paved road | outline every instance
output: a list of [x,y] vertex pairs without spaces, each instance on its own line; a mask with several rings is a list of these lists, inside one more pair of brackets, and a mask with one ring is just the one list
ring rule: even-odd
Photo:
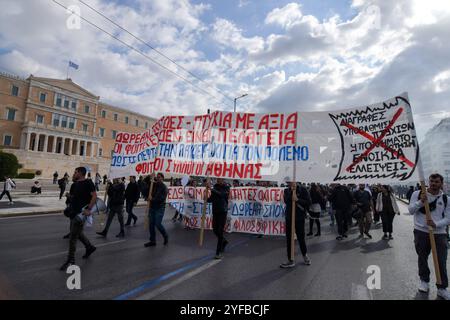
[[[429,296],[417,293],[417,264],[412,239],[412,216],[396,216],[394,223],[394,240],[387,242],[381,239],[382,233],[379,226],[372,231],[373,240],[358,240],[355,227],[347,240],[339,243],[335,239],[335,231],[328,224],[328,219],[324,219],[322,237],[308,239],[308,249],[313,265],[305,267],[297,257],[298,264],[295,268],[287,270],[280,269],[278,264],[286,259],[284,238],[276,237],[257,238],[251,235],[234,233],[229,235],[230,247],[222,261],[212,260],[216,242],[212,232],[206,232],[205,245],[200,248],[197,244],[199,231],[187,231],[178,223],[171,223],[172,210],[167,210],[165,222],[170,236],[169,246],[163,246],[160,237],[158,246],[151,248],[142,247],[147,237],[143,224],[143,209],[138,209],[139,223],[134,227],[128,227],[125,239],[121,240],[114,237],[118,230],[118,223],[114,220],[108,240],[95,237],[95,228],[88,229],[88,236],[98,248],[88,261],[81,260],[84,250],[80,244],[76,259],[82,271],[81,290],[68,290],[66,286],[67,274],[57,269],[65,261],[68,242],[60,238],[68,229],[68,220],[60,215],[49,215],[33,217],[0,218],[0,298],[29,299],[233,299],[436,299],[436,290],[433,286]],[[378,265],[381,269],[381,290],[368,290],[366,286],[368,275],[366,271],[369,265]],[[401,211],[406,213],[406,206],[400,202]]]

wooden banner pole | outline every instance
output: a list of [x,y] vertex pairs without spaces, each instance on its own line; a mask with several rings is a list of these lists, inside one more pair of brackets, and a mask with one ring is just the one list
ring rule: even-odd
[[201,223],[201,227],[199,239],[199,246],[201,246],[203,245],[204,235],[205,224],[206,216],[206,211],[208,203],[207,200],[208,200],[209,190],[208,181],[209,183],[209,178],[206,178],[206,185],[204,195],[204,201],[202,209]]
[[149,213],[150,205],[152,194],[153,189],[154,185],[154,180],[155,176],[154,173],[150,175],[150,183],[148,196],[147,200],[147,204],[144,219],[144,229],[147,230],[149,229]]
[[[296,218],[295,214],[297,202],[296,204],[296,191],[297,187],[296,170],[296,160],[294,156],[293,166],[292,197],[291,222],[292,223],[291,228],[291,257],[292,261],[295,261],[295,222]],[[297,128],[296,126],[295,135],[295,149],[297,146]],[[298,120],[298,112],[297,114],[297,122]]]

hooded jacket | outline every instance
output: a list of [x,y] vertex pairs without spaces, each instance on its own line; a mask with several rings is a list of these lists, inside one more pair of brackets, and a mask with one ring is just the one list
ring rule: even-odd
[[[437,199],[436,207],[431,213],[432,219],[436,225],[436,228],[432,231],[436,234],[446,234],[445,227],[450,224],[450,207],[449,205],[445,208],[443,197],[448,197],[441,190],[438,195],[433,195],[427,192],[427,198],[429,203],[430,203]],[[426,215],[419,211],[425,205],[419,200],[419,195],[420,191],[418,190],[412,194],[409,206],[408,205],[409,213],[414,216],[414,228],[417,230],[428,233],[428,226],[426,220]]]

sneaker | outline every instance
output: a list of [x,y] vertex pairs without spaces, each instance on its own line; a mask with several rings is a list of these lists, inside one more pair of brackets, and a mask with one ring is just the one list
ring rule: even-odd
[[370,239],[372,239],[372,236],[367,232],[364,234]]
[[124,232],[121,232],[115,236],[118,238],[124,238],[125,237]]
[[293,268],[295,266],[295,262],[291,260],[287,261],[289,262],[283,263],[279,266],[281,267],[279,268]]
[[385,235],[381,238],[384,240],[389,240],[389,238],[387,234],[383,234]]
[[349,237],[345,234],[341,236],[344,238],[345,238]]
[[311,260],[306,254],[304,257],[303,255],[305,265],[311,265]]
[[63,239],[69,239],[70,237],[70,233],[69,233],[65,235],[64,234]]
[[136,223],[138,219],[137,216],[134,220],[133,225],[136,225]]
[[394,239],[392,235],[389,235],[389,240],[393,240]]
[[214,258],[214,259],[219,260],[220,260],[224,257],[223,256],[220,252],[219,254],[216,254]]
[[313,234],[314,233],[311,232],[307,233],[307,236],[312,236]]
[[225,239],[222,245],[222,252],[224,252],[227,245],[228,245],[228,241],[226,240]]
[[314,235],[316,237],[321,236],[321,233],[319,232]]
[[420,293],[421,292],[424,293],[428,293],[429,291],[429,283],[424,281],[421,281],[418,289]]
[[339,235],[340,236],[336,237],[336,240],[340,240],[339,241],[343,240],[343,237]]
[[87,248],[85,253],[86,254],[82,256],[83,259],[87,259],[92,253],[96,251],[96,247],[94,246],[90,246],[92,247]]
[[168,244],[168,237],[167,235],[164,239],[164,240],[163,244],[166,245]]
[[61,271],[66,271],[68,267],[75,264],[75,262],[73,261],[67,261],[58,269]]
[[146,243],[145,242],[144,247],[147,247],[156,246],[156,242],[153,242],[151,241]]
[[96,232],[96,234],[102,236],[102,237],[106,237],[106,233],[102,232]]
[[445,300],[450,300],[450,292],[445,288],[441,288],[443,289],[438,289],[437,292],[437,296]]
[[364,236],[361,232],[361,235],[360,233],[358,237],[359,239],[364,238]]
[[9,201],[9,205],[13,205],[14,203],[12,200],[10,203]]

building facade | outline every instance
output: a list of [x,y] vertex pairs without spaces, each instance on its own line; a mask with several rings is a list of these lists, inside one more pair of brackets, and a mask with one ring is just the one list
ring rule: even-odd
[[433,173],[439,173],[444,176],[445,186],[446,190],[449,191],[450,183],[450,118],[443,119],[435,126],[426,133],[424,141],[420,145],[420,153],[425,175],[426,178]]
[[72,173],[74,168],[80,166],[90,167],[92,173],[108,174],[116,134],[121,131],[134,132],[140,132],[152,126],[156,119],[103,103],[100,98],[75,83],[70,79],[65,80],[35,77],[33,75],[25,79],[0,72],[0,146],[3,151],[15,154],[23,167],[18,172],[34,172],[41,171],[41,177],[50,178],[56,170],[62,176],[65,172]]

